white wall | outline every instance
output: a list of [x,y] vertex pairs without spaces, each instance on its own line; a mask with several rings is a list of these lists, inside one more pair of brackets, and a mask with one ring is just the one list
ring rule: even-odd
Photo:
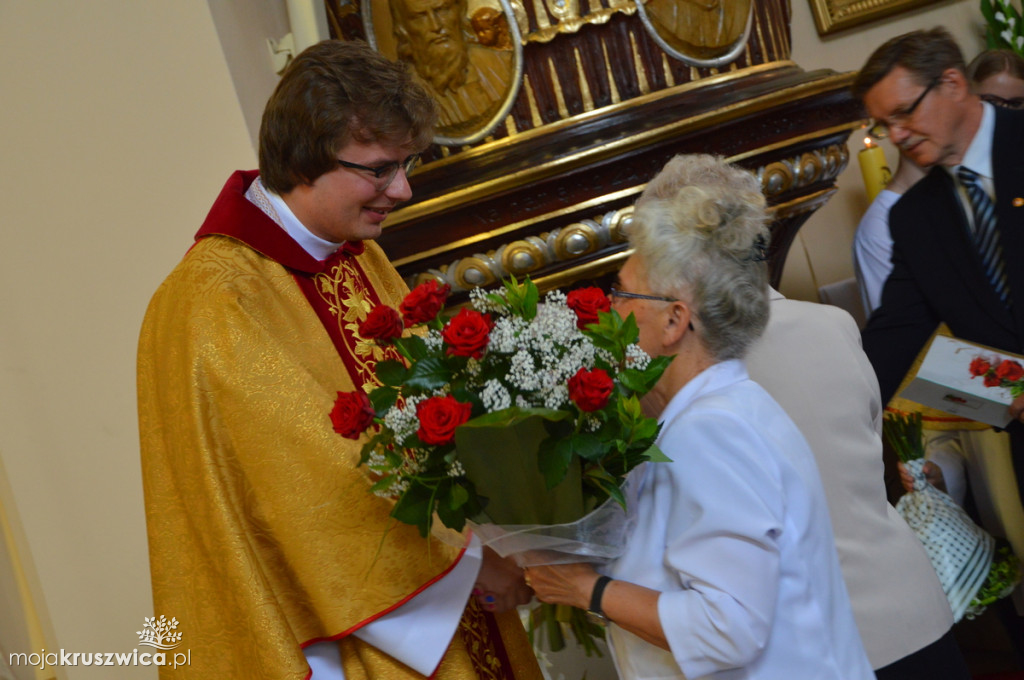
[[[134,364],[137,334],[148,298],[183,253],[228,174],[237,167],[254,167],[255,156],[205,0],[94,0],[90,2],[7,0],[0,4],[0,185],[3,189],[0,282],[0,451],[11,491],[0,502],[16,510],[22,536],[19,553],[32,569],[36,603],[49,635],[49,650],[129,652],[136,647],[144,616],[152,616],[135,415]],[[153,669],[70,668],[66,678],[156,677]],[[182,622],[183,642],[188,642],[187,622]]]
[[[136,429],[134,367],[136,336],[147,300],[184,251],[226,177],[234,169],[256,166],[250,128],[261,106],[258,94],[272,82],[255,58],[244,68],[228,69],[223,52],[258,52],[264,38],[250,32],[279,21],[282,2],[231,0],[95,0],[91,2],[0,0],[0,186],[5,200],[0,208],[0,471],[0,503],[17,525],[14,538],[50,650],[124,652],[136,648],[143,617],[153,613],[150,595]],[[841,71],[857,69],[874,46],[905,30],[945,23],[958,35],[969,57],[980,47],[976,0],[945,2],[821,40],[815,31],[808,0],[792,0],[794,60],[807,70],[828,66]],[[783,289],[799,297],[813,297],[817,285],[851,276],[849,249],[855,225],[866,205],[855,159],[841,178],[839,195],[810,219],[793,250]],[[69,678],[155,678],[152,669],[69,668],[58,675]],[[211,16],[211,6],[221,25],[223,51]],[[237,91],[230,76],[249,70]],[[806,245],[816,284],[801,256]],[[188,621],[180,627],[187,646]]]

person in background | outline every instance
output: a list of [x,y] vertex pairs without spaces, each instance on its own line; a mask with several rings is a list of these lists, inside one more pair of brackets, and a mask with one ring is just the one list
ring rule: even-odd
[[[897,171],[869,207],[859,224],[854,237],[853,260],[866,317],[870,315],[881,303],[881,290],[891,270],[892,239],[889,230],[889,210],[902,194],[927,173],[908,158],[897,148],[899,155]],[[972,89],[984,101],[1007,108],[1018,109],[1024,107],[1024,58],[1012,51],[992,49],[979,53],[967,67],[966,73]]]
[[375,305],[399,306],[408,289],[374,241],[390,211],[411,196],[408,175],[432,137],[437,105],[405,69],[360,42],[324,41],[303,51],[291,62],[266,106],[259,138],[260,171],[238,171],[229,178],[184,258],[155,293],[144,319],[138,351],[138,394],[143,477],[155,610],[182,623],[190,650],[190,665],[160,672],[178,678],[280,678],[338,680],[346,678],[539,679],[541,674],[514,607],[531,599],[519,568],[473,542],[461,548],[420,536],[414,527],[391,520],[392,503],[370,493],[371,482],[357,466],[361,444],[333,431],[331,413],[337,392],[372,388],[375,362],[383,357],[361,335],[360,324]]
[[968,64],[966,73],[974,91],[985,101],[994,105],[1012,109],[1024,109],[1024,57],[1012,51],[992,49],[981,52]]
[[[930,168],[928,174],[909,189],[890,211],[890,230],[893,241],[892,270],[884,285],[880,307],[872,314],[862,334],[864,348],[877,374],[884,402],[888,404],[938,325],[943,323],[956,338],[1014,353],[1024,353],[1024,268],[1018,266],[1024,256],[1024,139],[1024,111],[994,106],[982,100],[971,87],[960,48],[944,28],[902,34],[882,45],[870,56],[853,83],[853,90],[877,125],[887,130],[892,143],[919,165]],[[998,537],[1002,532],[1018,556],[1024,555],[1024,525],[1021,500],[1024,477],[1024,427],[1018,417],[1002,433],[989,429],[961,432],[958,439],[965,459],[976,466],[968,474],[972,487],[984,489],[991,499],[992,517],[982,519],[982,526]],[[1011,624],[1020,629],[1020,616]]]
[[[590,564],[528,567],[526,580],[543,602],[577,606],[605,617],[616,667],[621,678],[722,677],[763,680],[799,677],[852,680],[874,678],[858,632],[838,562],[825,495],[812,453],[800,432],[779,405],[748,376],[742,359],[768,322],[767,217],[759,182],[753,175],[710,155],[676,156],[649,185],[635,212],[629,235],[634,250],[611,293],[618,313],[636,317],[640,345],[650,356],[671,355],[675,358],[646,400],[646,409],[663,423],[658,445],[673,462],[644,464],[633,471],[626,482],[627,510],[641,519],[626,540],[624,554],[597,572]],[[681,188],[673,179],[677,174],[697,178]]]
[[900,153],[898,159],[897,170],[885,187],[872,202],[859,223],[854,236],[853,259],[856,275],[866,318],[880,305],[882,288],[891,270],[892,240],[889,231],[889,210],[906,190],[925,175],[926,171]]
[[[842,571],[864,645],[878,680],[969,680],[970,674],[952,632],[953,614],[938,578],[920,541],[886,498],[881,428],[884,411],[875,374],[861,347],[859,330],[853,318],[839,307],[787,299],[773,289],[768,327],[749,352],[747,363],[751,378],[762,385],[796,423],[813,451],[824,485]],[[815,365],[829,367],[823,371],[807,370]]]

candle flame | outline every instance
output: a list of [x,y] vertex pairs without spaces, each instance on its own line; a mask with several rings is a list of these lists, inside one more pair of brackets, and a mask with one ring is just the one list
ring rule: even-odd
[[872,142],[870,137],[865,137],[864,139],[864,143],[866,148],[870,148],[874,146]]

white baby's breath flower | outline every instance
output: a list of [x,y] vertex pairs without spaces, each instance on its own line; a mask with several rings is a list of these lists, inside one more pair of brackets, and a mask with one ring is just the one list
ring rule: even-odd
[[567,304],[567,294],[559,289],[554,289],[546,294],[545,298],[545,302],[552,306],[563,307]]
[[631,368],[639,370],[645,370],[651,361],[651,357],[642,349],[637,344],[633,344],[626,347],[626,364]]
[[470,290],[469,295],[471,307],[482,313],[501,311],[502,307],[498,304],[491,300],[488,296],[494,294],[504,298],[504,290],[489,291],[483,288],[476,287]]
[[563,384],[555,384],[546,394],[544,400],[544,407],[557,410],[561,408],[569,403],[569,394],[567,385]]
[[527,350],[520,350],[512,356],[508,377],[508,381],[513,387],[522,392],[530,392],[540,388],[539,373],[534,362],[534,358]]
[[514,354],[521,346],[519,336],[528,325],[526,321],[519,317],[501,317],[496,320],[489,337],[488,351],[503,354]]
[[594,351],[595,357],[610,365],[616,365],[616,360],[613,354],[609,351],[602,348],[595,348]]
[[485,384],[480,394],[481,399],[487,412],[493,412],[507,408],[511,406],[511,396],[503,384],[498,379],[490,379]]
[[419,423],[416,413],[416,405],[426,397],[412,396],[406,399],[404,406],[395,405],[388,410],[384,417],[384,426],[393,432],[396,440],[401,441],[418,431]]
[[443,339],[439,330],[431,329],[423,338],[425,345],[430,352],[439,352],[443,345]]

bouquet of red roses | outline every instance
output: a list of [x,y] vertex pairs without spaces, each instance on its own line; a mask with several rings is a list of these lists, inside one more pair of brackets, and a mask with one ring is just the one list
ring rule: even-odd
[[552,561],[550,550],[567,554],[572,561],[612,558],[622,550],[625,499],[621,485],[629,471],[646,460],[666,460],[655,445],[660,426],[642,413],[639,398],[653,387],[672,358],[651,358],[637,346],[638,330],[632,315],[624,320],[610,308],[609,298],[598,288],[548,292],[542,302],[533,282],[510,279],[497,292],[471,291],[469,304],[453,315],[443,309],[449,288],[430,280],[411,291],[398,310],[383,305],[373,309],[359,328],[362,336],[394,350],[402,358],[377,362],[375,373],[380,385],[369,391],[339,392],[331,417],[337,432],[352,439],[368,436],[359,461],[374,473],[373,493],[396,500],[391,516],[428,534],[436,516],[444,526],[461,531],[470,520],[485,543],[504,555],[546,550],[540,561]]
[[[394,518],[415,525],[427,536],[435,514],[445,526],[461,531],[468,519],[506,524],[556,524],[578,520],[610,497],[624,505],[620,483],[634,466],[661,454],[654,444],[659,428],[656,420],[644,416],[638,399],[657,382],[671,358],[650,359],[637,345],[638,330],[632,317],[622,320],[599,288],[550,292],[542,303],[534,283],[511,280],[499,292],[472,291],[470,305],[447,319],[443,309],[449,288],[430,281],[412,290],[398,310],[385,306],[374,307],[359,328],[362,336],[394,348],[403,359],[378,361],[375,371],[380,385],[369,392],[339,392],[331,417],[340,435],[353,439],[369,434],[360,460],[378,476],[372,492],[395,499]],[[406,333],[404,329],[421,326],[422,333]]]

